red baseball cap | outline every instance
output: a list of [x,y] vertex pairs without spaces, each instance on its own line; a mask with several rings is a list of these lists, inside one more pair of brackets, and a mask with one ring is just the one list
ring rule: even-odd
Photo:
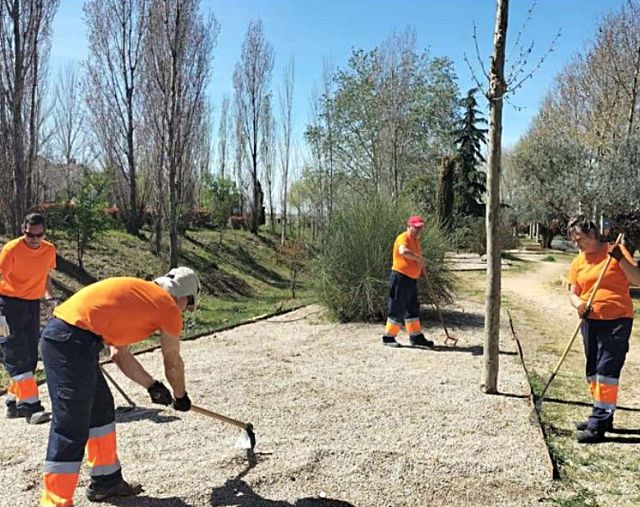
[[410,216],[407,221],[407,225],[410,226],[417,228],[422,228],[424,225],[424,220],[421,216],[416,215]]

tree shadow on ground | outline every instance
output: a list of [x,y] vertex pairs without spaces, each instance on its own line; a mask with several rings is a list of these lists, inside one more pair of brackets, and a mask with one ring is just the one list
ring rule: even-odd
[[[544,398],[544,403],[554,403],[566,405],[580,406],[585,407],[592,408],[594,404],[586,402],[574,400],[566,400],[555,398]],[[616,406],[616,411],[640,412],[640,408],[620,406]]]
[[[442,309],[442,316],[448,328],[453,327],[461,329],[478,328],[484,328],[484,315],[479,313],[463,312],[464,311]],[[421,309],[421,320],[425,322],[425,326],[431,327],[440,326],[441,324],[437,311],[433,308]]]
[[238,246],[235,253],[236,260],[238,261],[243,270],[253,277],[258,279],[264,283],[273,287],[280,288],[286,288],[290,282],[285,279],[278,273],[262,265],[242,246]]
[[164,498],[158,498],[144,495],[144,494],[134,497],[118,498],[112,498],[108,500],[109,504],[121,507],[192,507],[191,505],[176,497]]
[[310,497],[301,498],[292,503],[286,501],[272,500],[265,498],[254,491],[243,479],[256,465],[258,461],[259,454],[257,455],[251,451],[247,451],[248,461],[246,468],[235,477],[226,481],[222,486],[213,489],[210,498],[210,505],[217,507],[231,506],[242,507],[354,507],[353,504],[340,500],[334,499]]
[[181,419],[174,415],[169,415],[164,412],[164,409],[146,408],[137,406],[132,410],[127,410],[128,407],[122,408],[116,410],[116,422],[117,424],[134,422],[144,420],[148,420],[152,422],[160,424],[173,422]]
[[[56,270],[68,276],[76,281],[83,286],[89,285],[96,282],[97,280],[94,276],[90,274],[83,268],[81,268],[76,264],[62,257],[58,254],[56,257]],[[63,294],[66,299],[75,293],[75,290],[60,282],[54,279],[52,279],[53,286],[58,292]]]

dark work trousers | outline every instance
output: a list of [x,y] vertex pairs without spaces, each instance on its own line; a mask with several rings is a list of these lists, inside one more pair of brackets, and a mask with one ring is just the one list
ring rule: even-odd
[[[46,456],[45,474],[60,471],[77,476],[85,451],[85,446],[94,428],[112,428],[115,435],[115,413],[113,397],[99,367],[99,353],[104,347],[101,338],[95,334],[75,327],[57,318],[52,318],[42,332],[42,341],[41,345],[49,393],[52,406],[52,419]],[[120,466],[117,460],[107,468],[103,467],[96,472],[91,472],[91,483],[100,487],[117,482],[122,479]]]
[[398,323],[402,324],[405,319],[418,319],[420,311],[417,292],[417,281],[401,273],[392,270],[390,277],[390,288],[388,304],[388,314],[389,318]]
[[595,431],[603,432],[613,417],[616,406],[620,373],[625,361],[626,355],[629,349],[629,338],[631,333],[633,321],[630,317],[608,320],[584,319],[581,328],[586,358],[586,376],[594,403],[593,409],[588,421],[588,428]]
[[[35,381],[32,376],[36,369],[38,358],[40,300],[27,300],[5,296],[1,296],[1,302],[10,332],[9,336],[0,338],[5,367],[13,382],[23,382],[27,380],[35,385]],[[33,396],[33,386],[28,387],[29,395],[27,399],[17,401],[27,404],[40,403],[37,394],[37,388],[35,388],[36,396]],[[15,403],[15,398],[11,396],[6,399],[8,404]],[[29,380],[22,378],[28,376]]]

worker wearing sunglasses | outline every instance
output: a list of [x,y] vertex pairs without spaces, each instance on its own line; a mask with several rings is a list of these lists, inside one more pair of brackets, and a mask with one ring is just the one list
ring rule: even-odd
[[41,214],[31,213],[25,217],[22,227],[23,236],[10,241],[4,245],[0,254],[0,336],[0,341],[3,351],[4,363],[10,377],[10,382],[6,404],[6,417],[11,418],[24,417],[28,422],[35,423],[48,422],[49,414],[45,412],[39,398],[38,389],[34,376],[38,358],[38,344],[40,325],[40,299],[51,301],[53,293],[50,273],[56,266],[56,253],[54,245],[44,240],[45,232],[45,219]]

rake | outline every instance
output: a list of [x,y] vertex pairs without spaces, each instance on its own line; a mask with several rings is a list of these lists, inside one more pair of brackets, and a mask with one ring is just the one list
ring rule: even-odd
[[[550,377],[543,389],[535,404],[535,410],[540,412],[545,395],[548,389],[555,377],[569,352],[574,341],[581,328],[584,319],[580,318],[575,330],[572,335]],[[596,293],[599,288],[605,273],[611,261],[612,257],[608,256],[607,260],[600,273],[593,290],[589,298],[586,306],[590,308]],[[614,246],[620,244],[623,239],[623,234],[620,234],[617,238]]]

